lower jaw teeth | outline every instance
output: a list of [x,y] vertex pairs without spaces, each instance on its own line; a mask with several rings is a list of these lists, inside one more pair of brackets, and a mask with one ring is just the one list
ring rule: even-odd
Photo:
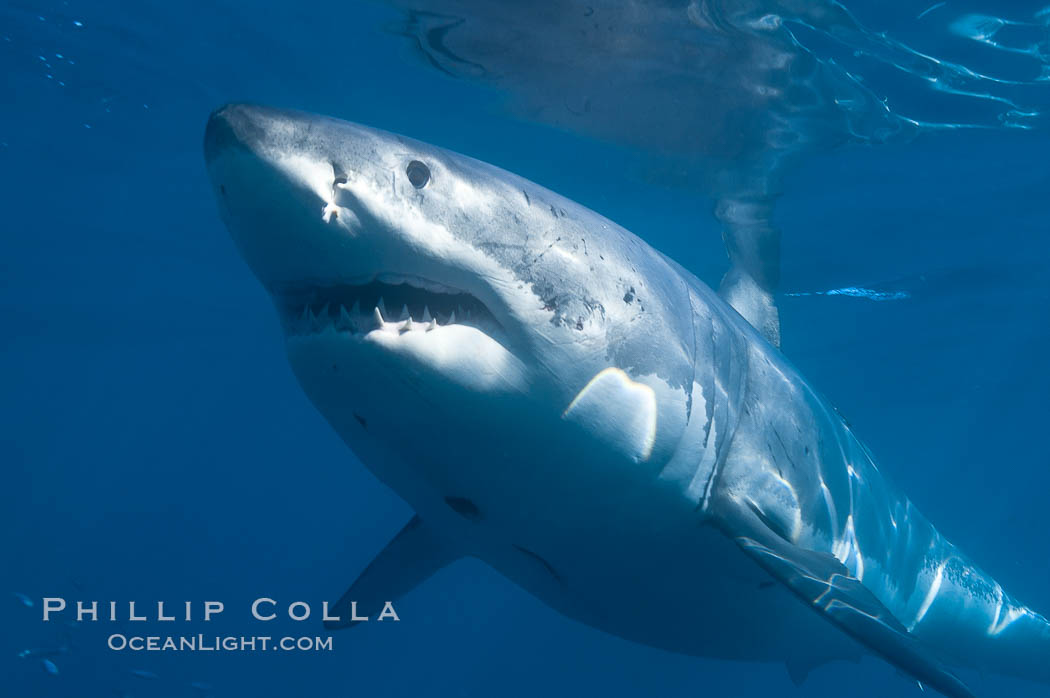
[[[414,321],[408,311],[407,306],[403,307],[400,321],[390,322],[385,320],[378,305],[374,310],[374,329],[395,332],[402,334],[412,331],[421,331],[428,332],[438,328],[437,320],[431,317],[428,308],[424,306],[423,318],[421,322]],[[454,322],[454,312],[450,317],[449,325]]]

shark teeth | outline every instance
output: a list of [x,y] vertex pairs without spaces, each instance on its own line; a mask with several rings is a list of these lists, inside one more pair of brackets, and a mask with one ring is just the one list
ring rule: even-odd
[[312,318],[313,320],[312,325],[315,332],[322,332],[330,324],[329,317],[329,304],[326,304],[317,315]]
[[339,311],[339,317],[336,323],[336,329],[340,331],[355,331],[357,327],[350,313],[347,312],[345,306],[340,306]]
[[273,290],[284,328],[289,336],[352,334],[361,337],[377,329],[404,334],[410,332],[428,332],[449,324],[468,325],[494,337],[501,337],[503,328],[497,316],[477,297],[468,292],[406,276],[383,273],[360,283],[350,281],[318,286],[311,282],[279,284]]
[[434,330],[443,324],[453,324],[456,315],[453,313],[448,323],[439,323],[437,319],[430,314],[429,309],[425,308],[421,320],[414,320],[409,313],[404,310],[402,312],[402,320],[392,321],[386,319],[378,306],[373,311],[374,329],[402,334],[415,331],[429,332]]
[[371,311],[362,311],[362,301],[355,298],[348,308],[344,303],[328,301],[302,305],[285,315],[285,326],[289,335],[302,337],[329,333],[362,336],[377,330],[403,335],[410,332],[431,332],[443,326],[459,324],[476,326],[473,319],[482,317],[476,312],[472,313],[471,308],[456,304],[454,311],[448,308],[448,316],[444,312],[436,313],[431,311],[429,304],[421,304],[410,309],[409,304],[403,304],[399,313],[399,319],[393,320],[383,298],[379,297],[374,303],[369,302],[365,307],[371,307]]

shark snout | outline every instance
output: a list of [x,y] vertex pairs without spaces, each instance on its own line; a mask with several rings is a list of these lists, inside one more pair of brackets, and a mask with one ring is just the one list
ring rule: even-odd
[[228,117],[233,105],[227,105],[212,112],[207,122],[204,138],[204,153],[206,163],[210,164],[228,147],[234,145],[237,141],[235,131],[231,125]]
[[357,273],[367,264],[367,251],[349,241],[355,231],[348,230],[349,212],[338,218],[332,212],[335,173],[329,156],[317,139],[317,128],[301,113],[248,104],[230,104],[213,111],[206,124],[203,146],[205,160],[219,212],[242,256],[265,286],[315,278],[334,278]]
[[255,149],[265,141],[277,110],[249,104],[228,104],[212,112],[206,125],[204,141],[204,151],[206,163],[210,164],[223,153],[232,148],[243,148],[250,151]]

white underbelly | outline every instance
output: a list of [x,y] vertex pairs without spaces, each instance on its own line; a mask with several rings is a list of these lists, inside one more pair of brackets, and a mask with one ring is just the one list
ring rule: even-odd
[[857,653],[848,639],[807,608],[742,553],[736,544],[714,527],[703,523],[701,513],[684,507],[677,513],[668,501],[647,503],[639,499],[633,502],[587,502],[584,511],[564,512],[562,517],[520,522],[523,527],[506,537],[488,535],[479,556],[504,575],[563,614],[598,629],[629,640],[683,654],[735,660],[782,661],[790,657],[824,661]]

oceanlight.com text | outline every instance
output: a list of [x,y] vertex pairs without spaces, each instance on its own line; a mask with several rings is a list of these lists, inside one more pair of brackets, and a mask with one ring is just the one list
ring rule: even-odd
[[329,651],[333,650],[333,638],[329,636],[308,636],[275,638],[271,636],[209,636],[205,634],[177,636],[126,636],[122,634],[111,634],[106,642],[110,650],[135,652],[146,651],[172,651],[239,652],[269,651],[302,652]]

